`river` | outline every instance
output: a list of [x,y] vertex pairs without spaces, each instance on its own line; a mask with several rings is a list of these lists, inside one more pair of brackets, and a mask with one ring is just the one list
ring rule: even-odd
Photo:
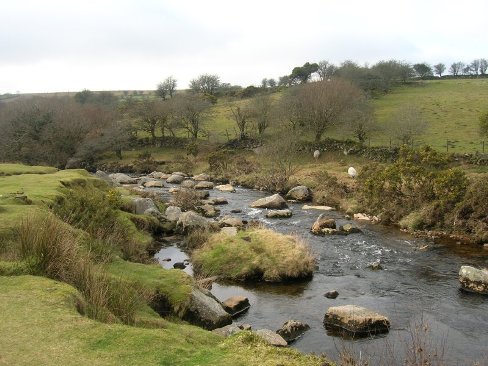
[[[435,242],[417,239],[393,229],[354,221],[363,232],[346,236],[314,236],[308,230],[322,211],[302,209],[303,203],[290,203],[293,217],[286,219],[265,219],[265,210],[251,209],[249,203],[268,194],[238,187],[236,194],[211,191],[211,197],[226,197],[230,204],[218,206],[222,215],[229,214],[232,209],[241,209],[243,213],[233,214],[247,220],[257,219],[281,233],[297,233],[308,242],[317,258],[317,266],[312,281],[280,285],[263,283],[251,284],[213,284],[212,293],[222,301],[231,296],[242,295],[249,297],[251,307],[248,312],[238,318],[239,322],[252,324],[253,329],[268,328],[276,331],[287,319],[295,319],[309,324],[311,329],[290,346],[305,352],[323,353],[335,359],[344,348],[362,357],[386,364],[393,362],[386,353],[394,353],[398,358],[395,362],[402,363],[416,325],[421,323],[427,326],[424,348],[431,348],[444,353],[444,359],[448,365],[471,365],[475,361],[488,362],[488,297],[463,292],[459,289],[458,274],[461,265],[488,266],[488,250],[451,243]],[[327,307],[352,304],[366,307],[389,317],[392,326],[388,335],[353,340],[341,338],[327,332],[322,324]],[[166,247],[155,256],[165,268],[171,268],[173,263],[188,257],[178,247]],[[339,226],[348,222],[340,212],[329,211],[330,216],[336,219]],[[380,260],[383,270],[374,271],[368,268],[368,264]],[[337,299],[324,298],[324,292],[336,290],[340,293]],[[159,189],[160,193],[168,199],[169,195],[166,189]],[[191,274],[191,265],[184,270]],[[162,262],[169,257],[172,262]]]

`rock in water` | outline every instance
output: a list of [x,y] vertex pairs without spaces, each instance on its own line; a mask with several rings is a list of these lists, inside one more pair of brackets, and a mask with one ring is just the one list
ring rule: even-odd
[[205,173],[201,173],[201,174],[195,176],[192,178],[196,181],[208,181],[210,180],[210,176],[209,175]]
[[269,210],[266,214],[265,216],[268,218],[288,218],[292,216],[292,211],[288,209],[283,209],[285,210]]
[[343,231],[349,234],[356,233],[361,233],[361,230],[358,228],[349,223],[339,227],[339,230],[342,231]]
[[334,290],[330,291],[329,291],[323,295],[327,298],[332,299],[333,299],[337,298],[339,294],[338,291]]
[[285,339],[278,334],[268,329],[261,329],[256,331],[256,334],[266,341],[268,343],[271,345],[279,347],[286,347],[288,344]]
[[182,318],[191,323],[202,327],[208,330],[211,330],[223,327],[232,323],[232,318],[224,309],[218,300],[213,297],[209,291],[202,289],[195,289],[192,290],[188,307]]
[[288,208],[288,206],[286,202],[283,197],[282,197],[278,194],[274,194],[274,195],[267,197],[259,199],[251,203],[251,207],[256,208],[282,209],[287,208]]
[[310,189],[308,187],[304,186],[297,186],[289,190],[285,197],[289,199],[300,201],[308,201],[312,199],[312,193]]
[[176,206],[169,206],[166,208],[165,215],[166,219],[173,222],[179,221],[178,220],[182,213],[181,208]]
[[210,223],[206,219],[192,211],[188,211],[181,214],[178,219],[176,226],[176,229],[181,233],[188,233],[196,229],[200,229],[205,230],[210,228]]
[[199,181],[194,187],[194,189],[200,190],[209,189],[213,189],[214,185],[213,182],[207,181]]
[[162,181],[156,180],[152,180],[144,183],[144,186],[147,188],[163,188],[164,186]]
[[186,188],[195,188],[193,187],[197,184],[196,183],[194,180],[188,179],[186,179],[181,182],[181,187]]
[[185,179],[185,177],[181,175],[177,174],[173,174],[167,178],[166,181],[167,183],[176,184],[181,184]]
[[478,269],[471,266],[461,266],[459,273],[459,280],[461,284],[462,289],[472,292],[488,295],[488,269]]
[[343,305],[345,306],[330,307],[327,311],[324,317],[324,325],[326,329],[337,330],[342,330],[352,335],[359,336],[367,336],[371,334],[385,333],[389,331],[390,325],[389,319],[385,316],[360,306],[352,305]]
[[151,198],[134,198],[131,204],[132,210],[133,213],[138,214],[143,214],[149,209],[153,209],[159,212],[159,211]]
[[177,262],[173,264],[173,268],[178,269],[180,269],[184,270],[186,267],[185,263],[181,262]]
[[276,332],[278,334],[289,343],[295,340],[305,333],[310,328],[308,324],[305,324],[295,320],[289,320],[284,323],[282,327]]
[[224,308],[231,316],[235,316],[240,314],[246,311],[250,308],[250,304],[248,298],[243,296],[233,296],[224,301],[222,304]]
[[110,179],[112,179],[113,182],[117,184],[136,184],[138,179],[130,177],[128,175],[121,173],[114,173],[109,175]]
[[313,234],[318,235],[325,234],[321,231],[324,229],[336,229],[336,223],[334,219],[329,217],[325,214],[321,214],[312,226],[311,230]]
[[219,185],[214,188],[216,189],[223,192],[229,192],[233,193],[236,192],[235,188],[230,184],[226,184],[222,185]]

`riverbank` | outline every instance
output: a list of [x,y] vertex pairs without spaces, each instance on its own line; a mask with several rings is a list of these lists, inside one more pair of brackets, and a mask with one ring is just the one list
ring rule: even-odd
[[[0,339],[0,363],[26,365],[41,361],[46,365],[90,363],[96,365],[135,364],[184,365],[252,365],[258,363],[266,365],[322,365],[324,358],[306,355],[291,349],[276,349],[249,332],[234,336],[228,340],[175,318],[177,314],[186,310],[187,302],[195,282],[181,271],[164,269],[158,266],[130,261],[147,261],[142,254],[151,248],[152,236],[164,227],[155,227],[150,216],[123,211],[137,198],[124,189],[112,189],[106,183],[82,170],[61,171],[21,166],[8,166],[8,175],[0,176],[0,210],[2,238],[0,248],[0,333],[11,336]],[[154,299],[160,299],[159,304],[169,304],[171,316],[162,318],[150,306]],[[46,224],[31,226],[39,220]],[[46,215],[51,210],[58,216]],[[77,205],[83,201],[84,209]]]

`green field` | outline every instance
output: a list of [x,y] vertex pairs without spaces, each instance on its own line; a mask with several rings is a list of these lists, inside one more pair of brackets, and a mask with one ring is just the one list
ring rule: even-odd
[[[447,139],[450,143],[449,152],[466,153],[481,152],[483,139],[479,136],[478,127],[480,113],[488,111],[488,79],[450,79],[448,80],[438,80],[426,81],[394,89],[391,93],[374,101],[377,119],[380,125],[385,126],[395,111],[405,105],[411,104],[419,107],[423,116],[428,121],[428,127],[418,144],[427,144],[441,151],[446,151]],[[381,134],[378,138],[372,138],[372,144],[379,145],[389,145],[389,137]],[[488,138],[486,143],[488,152]]]

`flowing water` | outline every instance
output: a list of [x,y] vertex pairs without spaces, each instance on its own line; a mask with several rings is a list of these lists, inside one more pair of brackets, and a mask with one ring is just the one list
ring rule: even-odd
[[[297,233],[309,243],[318,260],[317,267],[312,280],[306,282],[276,285],[263,283],[251,284],[214,284],[211,292],[222,301],[231,296],[242,295],[249,297],[251,309],[236,320],[253,325],[253,329],[266,328],[274,330],[279,329],[286,320],[293,319],[308,323],[312,328],[291,345],[304,352],[324,353],[335,358],[344,347],[357,354],[366,354],[374,360],[384,360],[386,350],[401,356],[400,363],[415,325],[422,323],[428,325],[428,336],[426,341],[439,351],[443,351],[449,365],[469,365],[476,361],[488,362],[488,297],[459,291],[458,274],[460,266],[465,264],[488,267],[488,250],[473,248],[453,243],[437,243],[415,238],[394,230],[359,222],[353,222],[362,229],[362,233],[345,236],[315,236],[310,233],[309,228],[322,211],[302,209],[303,204],[295,203],[289,204],[294,216],[287,219],[265,219],[265,211],[248,207],[251,202],[267,195],[262,192],[238,188],[236,193],[211,191],[211,197],[226,197],[230,204],[219,206],[222,215],[229,214],[232,209],[241,209],[243,213],[233,214],[247,220],[257,219],[281,233]],[[379,337],[348,340],[327,333],[323,325],[323,317],[329,306],[352,304],[366,307],[389,317],[392,326],[389,334]],[[175,246],[161,249],[156,257],[165,268],[172,268],[173,263],[189,257]],[[340,212],[330,211],[330,216],[335,218],[339,226],[349,222]],[[383,270],[373,271],[367,267],[369,263],[381,261]],[[336,290],[340,293],[337,299],[324,298],[324,292]],[[161,194],[168,197],[167,189],[162,189]],[[191,274],[191,265],[184,270]],[[172,261],[161,261],[169,257]]]

